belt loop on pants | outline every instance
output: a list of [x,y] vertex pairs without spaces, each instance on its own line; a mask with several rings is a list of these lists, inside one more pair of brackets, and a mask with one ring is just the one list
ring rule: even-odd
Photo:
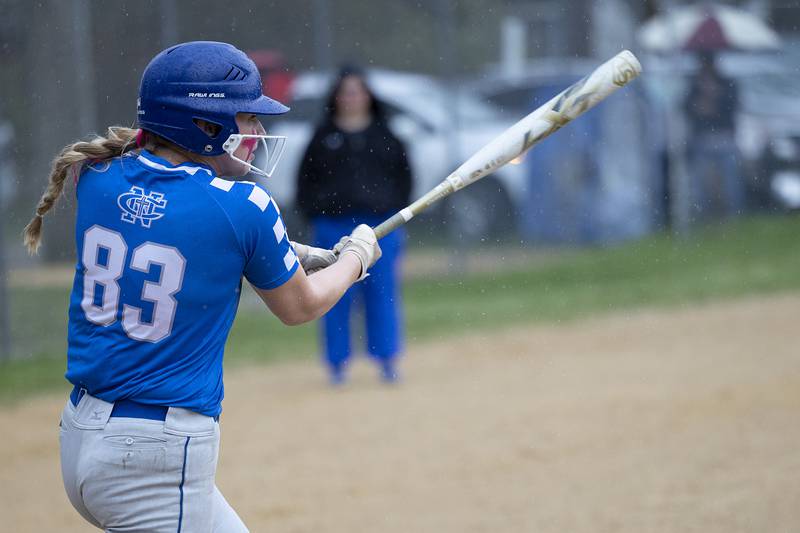
[[76,385],[72,390],[70,394],[70,400],[73,406],[77,407],[80,400],[87,392],[85,388],[80,387]]

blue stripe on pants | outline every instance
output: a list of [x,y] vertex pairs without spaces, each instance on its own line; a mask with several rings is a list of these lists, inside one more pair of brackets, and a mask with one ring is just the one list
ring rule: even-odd
[[[324,316],[322,323],[325,357],[331,368],[342,368],[351,354],[350,314],[354,298],[363,298],[365,312],[367,340],[366,344],[367,352],[378,360],[389,361],[402,350],[402,306],[399,273],[399,263],[403,254],[405,231],[399,228],[379,241],[383,255],[370,270],[370,276],[365,280],[351,287],[337,304]],[[374,226],[383,221],[385,217],[373,216],[319,217],[313,220],[316,246],[331,248],[342,236],[350,234],[356,225],[364,223]]]
[[183,506],[184,494],[183,490],[185,479],[186,467],[188,452],[188,448],[189,442],[191,437],[186,437],[186,441],[184,447],[184,457],[182,469],[182,473],[181,482],[179,488],[180,495],[179,512],[179,518],[177,532],[181,533],[183,514]]

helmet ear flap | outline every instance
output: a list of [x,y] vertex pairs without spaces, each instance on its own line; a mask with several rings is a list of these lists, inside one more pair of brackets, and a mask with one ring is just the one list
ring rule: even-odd
[[199,118],[194,118],[193,123],[210,138],[213,139],[217,138],[223,130],[223,125],[203,119]]

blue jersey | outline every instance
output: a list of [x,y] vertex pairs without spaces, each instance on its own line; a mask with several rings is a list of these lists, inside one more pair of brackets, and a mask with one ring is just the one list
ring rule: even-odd
[[299,264],[289,241],[277,205],[266,190],[250,182],[237,182],[220,179],[209,166],[192,163],[172,164],[144,150],[89,167],[81,174],[77,187],[78,202],[76,232],[78,258],[70,304],[67,380],[103,400],[132,399],[147,404],[182,407],[210,416],[219,416],[223,394],[222,363],[224,346],[238,306],[242,276],[257,288],[270,289],[280,286],[294,274]]

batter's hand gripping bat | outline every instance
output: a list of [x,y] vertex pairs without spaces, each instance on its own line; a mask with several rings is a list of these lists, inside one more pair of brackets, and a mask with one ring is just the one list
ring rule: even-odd
[[374,230],[377,237],[381,238],[407,222],[439,200],[495,171],[512,160],[520,156],[532,147],[637,77],[641,71],[641,65],[632,52],[625,50],[603,64],[586,77],[577,82],[509,128],[473,155],[438,185],[420,198],[379,225]]

